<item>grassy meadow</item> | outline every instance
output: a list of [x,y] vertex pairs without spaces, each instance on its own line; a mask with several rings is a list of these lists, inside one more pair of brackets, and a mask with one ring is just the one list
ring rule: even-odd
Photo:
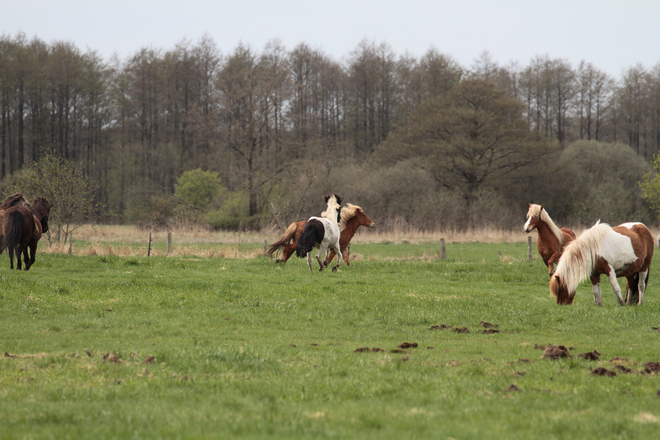
[[[70,256],[65,249],[43,249],[29,272],[9,271],[7,257],[0,256],[0,392],[0,439],[65,438],[304,438],[563,439],[574,438],[625,439],[656,438],[660,428],[660,375],[643,371],[646,363],[660,358],[660,298],[660,259],[655,260],[644,306],[620,307],[603,277],[603,308],[594,307],[589,283],[580,286],[574,306],[559,307],[549,295],[547,270],[538,258],[529,262],[524,234],[509,242],[447,242],[447,260],[441,260],[437,237],[394,238],[360,235],[351,248],[352,264],[336,272],[310,273],[304,260],[293,258],[284,266],[263,257],[263,237],[228,236],[223,239],[176,241],[172,255],[166,257],[162,233],[154,243],[154,256],[144,257],[145,235],[115,243],[116,237],[88,237],[78,234]],[[541,358],[545,344],[568,346],[570,358],[555,360]],[[614,377],[592,375],[597,366],[616,373]],[[580,358],[580,353],[599,351],[599,361]],[[483,321],[497,325],[498,333],[484,333]],[[454,331],[467,326],[469,333]]]

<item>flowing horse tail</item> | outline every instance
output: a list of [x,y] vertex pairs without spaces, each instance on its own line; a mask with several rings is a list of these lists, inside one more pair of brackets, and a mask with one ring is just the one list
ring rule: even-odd
[[293,238],[297,228],[297,223],[293,221],[288,227],[285,232],[279,240],[271,245],[267,251],[267,255],[272,259],[273,254],[281,249],[285,246],[288,245]]
[[324,227],[322,223],[317,220],[312,219],[306,223],[302,234],[298,240],[296,248],[296,255],[300,258],[304,258],[317,244],[321,242],[324,236]]
[[9,226],[2,245],[2,250],[9,249],[15,249],[19,246],[22,235],[23,229],[23,214],[19,211],[14,211],[9,214],[8,219]]

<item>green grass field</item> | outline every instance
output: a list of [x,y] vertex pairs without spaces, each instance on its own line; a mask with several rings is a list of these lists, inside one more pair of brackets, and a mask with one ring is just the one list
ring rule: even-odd
[[[294,258],[280,266],[265,258],[243,259],[156,257],[72,256],[40,253],[30,272],[9,271],[7,256],[0,257],[0,354],[0,439],[65,438],[290,438],[576,439],[626,439],[657,438],[660,431],[660,375],[643,373],[645,363],[660,360],[660,321],[660,263],[655,262],[644,306],[620,307],[603,277],[603,308],[594,307],[589,283],[580,286],[574,306],[559,307],[549,295],[547,270],[539,259],[528,262],[526,244],[447,244],[448,261],[438,259],[439,245],[380,244],[354,245],[352,267],[310,274],[305,261]],[[542,359],[539,346],[550,344],[572,347],[570,359]],[[439,324],[469,328],[470,333],[429,329]],[[499,333],[484,335],[481,320],[499,325]],[[590,372],[598,366],[618,373],[615,377],[595,376]],[[597,362],[583,359],[577,355],[595,350],[602,354]],[[630,368],[630,374],[615,368],[614,357],[626,358],[617,364]],[[398,349],[403,342],[418,343],[416,348]],[[363,347],[382,349],[355,352]]]

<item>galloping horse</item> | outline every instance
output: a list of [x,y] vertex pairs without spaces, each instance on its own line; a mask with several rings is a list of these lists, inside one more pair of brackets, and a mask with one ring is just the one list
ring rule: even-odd
[[22,193],[15,193],[15,194],[6,198],[0,205],[0,253],[2,253],[3,246],[2,245],[4,235],[3,235],[1,226],[5,211],[11,207],[16,206],[29,206],[29,203]]
[[[48,218],[51,206],[44,198],[36,198],[32,206],[26,207],[12,207],[7,210],[3,219],[3,230],[5,237],[2,249],[8,248],[10,263],[10,269],[14,269],[13,263],[14,253],[16,253],[17,265],[18,270],[22,269],[21,255],[22,253],[25,261],[25,270],[27,271],[35,261],[37,244],[43,233],[48,231]],[[28,258],[28,249],[30,253]]]
[[[581,234],[578,238],[567,245],[557,265],[557,270],[550,280],[550,293],[557,298],[557,304],[572,304],[578,284],[587,277],[591,278],[594,301],[597,306],[603,305],[600,287],[600,275],[604,274],[608,276],[614,292],[621,305],[630,304],[632,298],[637,292],[639,296],[638,304],[642,304],[644,293],[649,277],[649,272],[654,249],[654,240],[648,228],[641,223],[625,223],[613,228],[606,224],[597,222],[594,226]],[[627,297],[625,303],[616,277],[627,277]]]
[[554,272],[554,264],[559,260],[566,245],[577,237],[571,229],[557,227],[543,207],[543,205],[529,204],[529,208],[524,226],[525,233],[529,233],[536,228],[538,235],[537,249],[544,263],[548,268],[549,276],[552,276]]
[[[364,213],[363,209],[359,206],[348,203],[346,207],[341,209],[341,219],[339,223],[339,227],[341,231],[340,238],[340,247],[343,258],[347,266],[350,266],[349,259],[348,247],[359,226],[364,226],[370,229],[374,226],[374,222]],[[333,248],[323,264],[327,267],[336,254]]]
[[[340,218],[338,223],[340,231],[340,246],[345,263],[350,266],[349,260],[350,256],[346,250],[359,226],[363,226],[370,228],[374,226],[374,222],[365,214],[360,206],[349,204],[340,210]],[[298,240],[302,234],[306,221],[292,222],[284,233],[277,242],[273,243],[266,253],[272,258],[273,254],[282,249],[282,256],[274,261],[285,263],[295,251]],[[325,263],[326,268],[336,254],[333,249]]]
[[337,215],[340,208],[341,197],[336,194],[325,197],[327,208],[324,212],[325,217],[310,217],[307,221],[296,247],[296,255],[300,258],[307,256],[308,266],[313,273],[311,255],[311,251],[316,246],[319,250],[315,256],[322,272],[325,267],[321,257],[332,247],[339,256],[337,265],[332,268],[333,272],[337,271],[341,260],[341,252],[339,244],[340,233],[337,221]]

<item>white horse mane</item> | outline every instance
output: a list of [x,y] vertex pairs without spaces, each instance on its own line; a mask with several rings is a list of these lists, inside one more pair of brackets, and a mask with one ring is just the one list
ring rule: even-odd
[[540,219],[546,223],[555,237],[558,239],[560,245],[563,245],[564,241],[563,234],[560,229],[553,221],[545,209],[542,209],[542,206],[537,204],[530,204],[529,209],[527,214],[527,218],[534,216],[540,216]]
[[585,231],[578,237],[574,240],[568,243],[557,265],[555,273],[567,287],[569,292],[574,292],[577,288],[580,282],[592,274],[601,252],[601,244],[603,240],[613,229],[607,224],[598,222],[593,227]]
[[338,204],[334,195],[332,195],[327,202],[327,209],[321,213],[321,217],[325,218],[331,221],[336,224],[337,222],[337,212],[340,208],[340,205]]
[[349,220],[357,215],[358,211],[362,210],[361,206],[354,205],[350,203],[347,203],[347,206],[341,209],[339,227],[342,231],[346,228],[346,224]]

